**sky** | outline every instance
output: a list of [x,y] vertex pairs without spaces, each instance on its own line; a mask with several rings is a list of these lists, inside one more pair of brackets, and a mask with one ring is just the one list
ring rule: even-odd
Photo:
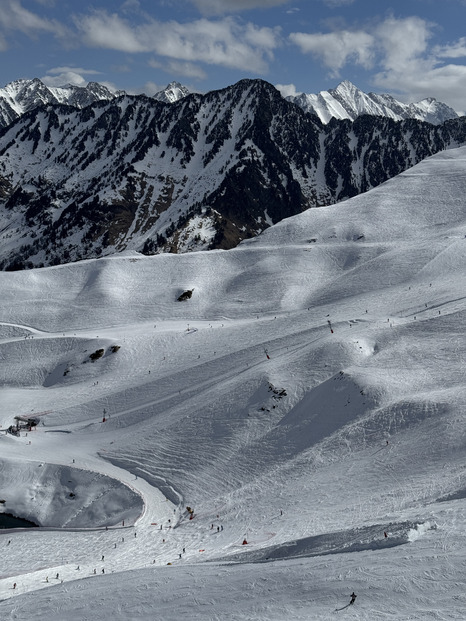
[[0,24],[1,86],[20,78],[39,78],[50,87],[96,81],[115,89],[152,95],[174,79],[197,93],[226,87],[244,78],[261,78],[278,87],[284,95],[314,93],[336,87],[342,80],[349,80],[365,92],[388,93],[407,104],[430,96],[448,104],[461,114],[466,110],[466,0],[250,0],[93,0],[0,0]]

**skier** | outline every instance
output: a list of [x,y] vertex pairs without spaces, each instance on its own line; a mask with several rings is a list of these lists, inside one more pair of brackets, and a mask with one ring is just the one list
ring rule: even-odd
[[351,600],[349,605],[350,605],[354,604],[356,597],[357,597],[355,593],[353,592],[351,595]]

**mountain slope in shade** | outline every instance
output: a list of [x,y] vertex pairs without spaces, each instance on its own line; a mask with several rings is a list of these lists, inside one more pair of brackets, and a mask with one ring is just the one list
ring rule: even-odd
[[[30,621],[155,621],[226,619],[234,621],[334,620],[355,591],[356,603],[340,614],[357,621],[463,621],[465,600],[466,486],[465,382],[466,275],[466,151],[464,147],[437,154],[373,190],[338,205],[309,210],[284,220],[232,250],[146,257],[133,252],[62,266],[0,274],[0,469],[1,509],[36,521],[47,528],[1,532],[0,618]],[[38,419],[36,429],[5,434],[17,414]],[[193,291],[190,300],[177,302],[181,292]]]
[[451,108],[433,98],[428,98],[416,103],[406,104],[400,102],[390,95],[386,94],[365,93],[346,79],[335,88],[315,94],[309,94],[303,93],[296,96],[288,96],[287,99],[297,104],[305,111],[318,116],[322,122],[328,123],[331,118],[355,120],[357,117],[365,114],[390,118],[394,120],[402,120],[411,118],[435,124],[440,124],[449,119],[453,119],[458,117],[457,113]]

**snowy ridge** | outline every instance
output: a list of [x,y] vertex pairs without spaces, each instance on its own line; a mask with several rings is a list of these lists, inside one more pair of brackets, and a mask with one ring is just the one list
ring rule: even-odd
[[335,88],[315,94],[309,94],[303,93],[296,96],[288,96],[287,100],[294,102],[307,112],[317,115],[323,123],[327,123],[333,118],[354,120],[359,116],[366,114],[374,116],[383,116],[397,121],[411,118],[437,125],[442,123],[449,119],[453,119],[458,117],[457,113],[447,105],[432,98],[428,98],[416,103],[405,104],[396,100],[393,96],[386,94],[365,93],[346,79]]
[[[437,154],[373,190],[338,205],[307,211],[277,224],[232,250],[146,257],[133,252],[42,269],[0,274],[0,334],[1,430],[9,428],[16,415],[38,416],[37,429],[0,434],[0,509],[38,522],[44,529],[1,531],[0,616],[37,621],[138,619],[230,619],[234,620],[335,619],[335,609],[346,606],[354,590],[358,600],[344,613],[357,620],[460,619],[464,618],[465,472],[464,402],[466,230],[463,196],[466,190],[466,151],[464,147]],[[177,300],[188,289],[193,295],[183,303]]]
[[166,88],[158,92],[152,96],[155,99],[167,103],[173,103],[187,96],[190,92],[188,88],[175,81],[173,81],[168,84]]
[[84,88],[73,85],[61,87],[51,87],[47,86],[37,78],[30,80],[20,79],[10,83],[0,89],[0,128],[8,125],[25,113],[40,106],[48,104],[63,104],[81,108],[98,101],[108,101],[122,94],[118,92],[114,93],[104,86],[95,82],[89,82]]
[[[45,85],[41,80],[35,78],[31,80],[23,79],[15,80],[0,89],[0,128],[8,125],[25,113],[40,106],[50,104],[58,104],[69,105],[80,109],[96,102],[103,101],[110,101],[116,98],[125,95],[125,91],[112,91],[105,86],[96,82],[89,82],[86,86],[66,85],[62,87],[54,87]],[[171,82],[166,88],[156,93],[152,98],[167,103],[173,103],[189,94],[189,90],[177,82]]]
[[[450,106],[429,97],[417,103],[404,104],[388,94],[365,93],[346,79],[335,88],[315,94],[302,93],[296,96],[289,96],[285,98],[296,104],[305,111],[318,116],[323,123],[328,123],[331,118],[355,120],[359,116],[366,114],[385,117],[395,120],[402,120],[411,118],[437,125],[459,116]],[[113,92],[105,86],[95,82],[89,82],[85,87],[72,85],[57,87],[47,86],[37,78],[31,80],[21,79],[12,82],[0,89],[0,128],[8,125],[26,112],[44,104],[64,104],[81,108],[98,101],[110,101],[116,97],[126,95],[124,91]],[[189,89],[176,81],[172,81],[163,89],[152,96],[155,100],[172,104],[191,94]]]

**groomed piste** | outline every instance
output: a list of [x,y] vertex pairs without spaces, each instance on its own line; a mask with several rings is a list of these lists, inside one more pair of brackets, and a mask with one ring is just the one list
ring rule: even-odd
[[436,155],[372,191],[338,205],[310,210],[276,225],[233,250],[147,257],[131,253],[45,269],[0,273],[0,510],[36,522],[40,528],[0,530],[0,618],[27,621],[120,620],[325,620],[340,615],[359,620],[464,620],[466,456],[464,363],[466,359],[466,147]]

